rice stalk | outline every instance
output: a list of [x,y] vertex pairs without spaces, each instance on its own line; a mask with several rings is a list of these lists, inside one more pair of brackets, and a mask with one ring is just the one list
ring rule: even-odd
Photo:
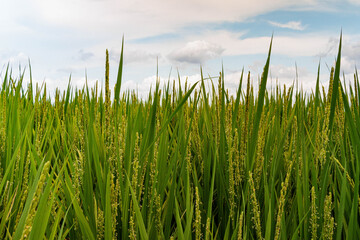
[[251,193],[250,195],[252,208],[252,213],[253,217],[252,218],[254,225],[254,227],[256,231],[257,239],[263,239],[262,234],[261,226],[260,209],[259,204],[256,197],[256,192],[253,179],[252,174],[253,173],[249,172],[249,186]]

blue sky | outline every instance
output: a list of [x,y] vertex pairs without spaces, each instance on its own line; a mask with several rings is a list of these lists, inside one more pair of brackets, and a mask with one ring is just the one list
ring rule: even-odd
[[[230,92],[234,92],[239,81],[241,70],[251,71],[253,81],[257,82],[265,63],[271,35],[274,34],[269,87],[277,83],[290,84],[295,80],[297,70],[299,82],[305,91],[310,91],[315,86],[317,65],[321,63],[321,82],[326,88],[329,74],[329,68],[334,64],[341,28],[343,32],[343,46],[342,69],[350,82],[356,64],[360,65],[360,28],[358,24],[360,17],[360,0],[345,1],[327,0],[287,1],[280,0],[272,1],[255,0],[251,1],[178,0],[170,1],[157,0],[149,1],[139,0],[127,1],[105,0],[15,0],[0,2],[0,28],[0,65],[1,75],[9,61],[16,76],[20,65],[28,70],[28,58],[31,62],[34,81],[41,83],[45,81],[51,95],[55,88],[65,89],[71,73],[73,86],[82,87],[85,82],[85,71],[91,85],[98,81],[100,85],[104,83],[105,48],[110,50],[111,87],[115,85],[122,36],[125,35],[125,62],[122,89],[135,89],[142,95],[147,93],[151,84],[154,84],[158,61],[159,75],[163,81],[176,78],[178,70],[183,81],[187,78],[190,83],[199,80],[200,64],[206,75],[216,76],[224,64],[225,74],[225,83]],[[25,73],[28,81],[29,71]]]

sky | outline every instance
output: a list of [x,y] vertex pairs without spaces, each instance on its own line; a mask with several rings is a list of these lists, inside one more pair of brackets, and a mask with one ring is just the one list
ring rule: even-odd
[[256,86],[266,61],[272,34],[273,42],[268,88],[281,84],[292,85],[296,79],[303,90],[310,92],[315,87],[318,65],[320,64],[320,80],[323,86],[327,87],[331,67],[334,63],[337,53],[341,30],[343,35],[343,43],[341,65],[347,82],[351,81],[356,65],[360,65],[360,0],[295,0],[277,0],[273,1],[261,0],[246,1],[242,0],[174,0],[170,1],[160,0],[33,0],[0,1],[0,83],[9,63],[14,77],[19,76],[19,72],[25,70],[25,85],[29,80],[29,61],[31,65],[33,81],[41,84],[45,82],[49,93],[53,95],[56,88],[65,89],[71,75],[71,86],[79,88],[83,88],[86,78],[90,87],[97,83],[103,87],[105,76],[105,52],[108,48],[110,55],[110,87],[114,87],[116,79],[122,40],[124,35],[124,63],[122,91],[129,89],[137,91],[141,96],[145,96],[155,82],[157,71],[162,83],[180,78],[183,85],[186,79],[190,84],[200,80],[200,67],[206,76],[216,77],[223,68],[225,76],[225,86],[234,94],[238,86],[242,70],[251,72],[251,80]]

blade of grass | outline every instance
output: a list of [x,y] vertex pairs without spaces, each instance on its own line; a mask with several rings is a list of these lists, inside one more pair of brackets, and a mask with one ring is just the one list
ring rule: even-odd
[[248,148],[247,157],[247,164],[246,169],[247,167],[247,172],[251,171],[253,169],[255,154],[255,149],[257,144],[259,126],[262,113],[263,109],[265,93],[266,89],[267,79],[269,70],[270,60],[271,51],[272,47],[272,42],[273,38],[272,36],[271,40],[267,59],[262,76],[257,100],[257,106],[254,120],[251,138],[251,141]]

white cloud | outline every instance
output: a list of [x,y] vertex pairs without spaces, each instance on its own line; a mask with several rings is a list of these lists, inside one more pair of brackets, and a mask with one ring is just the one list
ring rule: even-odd
[[[156,57],[159,57],[159,63],[170,65],[169,60],[180,62],[194,62],[198,63],[221,56],[231,56],[251,54],[266,54],[269,47],[271,31],[258,33],[261,37],[244,38],[244,32],[238,33],[221,30],[211,31],[204,29],[198,32],[191,30],[184,33],[184,28],[206,24],[228,22],[239,22],[269,12],[279,10],[294,10],[305,9],[322,11],[326,8],[320,8],[329,1],[311,0],[300,1],[292,0],[281,0],[269,1],[259,0],[249,1],[241,0],[237,1],[229,0],[220,1],[210,0],[177,0],[171,1],[155,0],[150,2],[142,0],[125,1],[109,0],[34,0],[30,1],[22,0],[0,2],[0,9],[4,10],[0,17],[1,35],[4,41],[0,49],[11,49],[13,54],[1,57],[7,61],[13,58],[15,70],[17,67],[16,62],[21,56],[14,58],[20,52],[28,53],[32,60],[33,69],[39,79],[49,79],[49,85],[56,86],[62,86],[62,80],[72,72],[75,79],[84,75],[85,68],[93,72],[87,76],[102,79],[104,74],[105,56],[105,48],[111,49],[110,55],[114,61],[118,62],[122,35],[125,34],[125,64],[139,64],[139,69],[143,70],[144,63],[156,65]],[[329,50],[324,48],[328,42],[328,37],[320,33],[297,36],[279,36],[275,33],[272,53],[295,57],[300,56],[314,56],[321,50],[328,50],[325,55],[329,55]],[[132,43],[129,40],[171,33],[180,36],[165,42],[155,42],[150,44]],[[359,60],[355,54],[359,49],[355,44],[347,53],[347,59],[350,65]],[[277,23],[283,26],[300,29],[304,26],[299,22]],[[141,87],[146,86],[137,78],[134,83],[138,82]],[[27,64],[27,57],[21,60]],[[111,71],[118,68],[111,66]],[[65,73],[57,70],[64,69]],[[233,78],[238,80],[238,76]]]
[[176,32],[176,30],[184,26],[202,23],[233,21],[241,21],[254,16],[271,11],[290,8],[294,9],[308,7],[313,8],[318,5],[318,1],[309,1],[283,0],[267,1],[261,0],[247,1],[243,0],[237,1],[227,0],[221,1],[209,0],[181,0],[169,1],[157,0],[151,1],[151,4],[143,0],[125,1],[109,0],[105,1],[71,0],[56,1],[40,0],[35,0],[36,6],[38,10],[37,14],[43,22],[47,24],[72,28],[82,32],[87,32],[91,37],[112,36],[120,37],[123,33],[128,37],[133,38],[157,35],[163,33]]
[[[295,65],[289,66],[282,64],[270,64],[269,73],[267,83],[267,89],[274,89],[278,85],[282,86],[285,84],[287,88],[293,85],[296,81],[297,78],[300,86],[303,86],[303,90],[309,92],[315,87],[316,79],[316,74],[308,71],[308,69],[303,66],[296,67]],[[263,72],[264,63],[262,62],[256,61],[248,67],[250,71],[254,84],[254,78],[257,82]],[[258,82],[253,86],[257,86]]]
[[[159,53],[155,53],[146,51],[141,49],[137,49],[125,48],[124,51],[124,57],[123,55],[124,64],[139,63],[145,63],[150,62],[154,64],[156,64],[156,62],[157,58],[161,58],[161,54]],[[110,52],[110,57],[113,61],[118,62],[119,60],[120,52],[121,54],[120,49],[114,48],[112,48]]]
[[[154,52],[164,53],[171,60],[179,60],[198,63],[207,59],[204,56],[210,59],[215,57],[224,56],[251,55],[268,53],[271,38],[270,36],[271,32],[269,32],[269,36],[251,37],[244,37],[244,33],[235,33],[222,30],[214,31],[189,35],[182,39],[173,40],[167,44],[159,43],[155,43],[151,44],[151,47]],[[305,56],[315,56],[327,45],[329,37],[321,33],[311,34],[308,33],[295,36],[278,36],[274,35],[273,42],[272,54],[279,54],[292,57]],[[141,45],[135,46],[131,45],[135,48],[149,47],[148,45],[140,46]],[[186,46],[182,45],[184,41],[188,42]],[[214,45],[209,43],[218,43]]]
[[82,61],[86,61],[93,57],[95,55],[91,52],[88,52],[83,50],[82,48],[80,51],[79,49],[78,55],[79,53],[79,57]]
[[344,42],[342,52],[341,66],[342,70],[346,73],[353,73],[355,70],[355,66],[359,66],[360,64],[360,39],[356,40],[358,41],[350,41],[352,42],[346,41]]
[[[317,74],[316,72],[309,72],[307,68],[303,67],[288,66],[280,64],[270,65],[270,71],[268,81],[268,88],[274,88],[278,85],[283,87],[284,83],[288,89],[291,86],[297,87],[301,90],[308,94],[314,91],[316,86]],[[320,71],[320,85],[325,87],[326,91],[327,89],[329,80],[329,76],[328,71],[324,69]]]
[[351,60],[356,60],[360,62],[360,40],[358,41],[357,41],[350,43],[345,42],[345,44],[343,46],[343,55],[350,59]]
[[29,57],[24,53],[23,52],[19,52],[19,53],[10,57],[9,62],[14,63],[19,63],[17,62],[22,63],[27,62],[29,59]]
[[15,71],[21,67],[21,69],[26,69],[28,68],[29,58],[24,52],[0,52],[0,59],[1,57],[0,64],[0,73],[3,73],[5,70],[8,64],[9,64],[9,68],[14,70]]
[[[356,35],[343,35],[342,45],[342,49],[341,56],[342,54],[341,63],[341,69],[346,73],[350,73],[354,71],[356,65],[360,65],[360,36]],[[328,57],[332,57],[333,61],[331,62],[331,66],[335,66],[335,59],[337,56],[339,44],[339,38],[330,37],[324,48],[316,55],[323,58]]]
[[196,63],[198,64],[214,58],[219,57],[224,50],[221,46],[209,42],[197,40],[198,41],[188,42],[185,46],[181,48],[176,50],[169,54],[169,59],[173,61],[180,62]]
[[273,21],[269,21],[269,25],[270,24],[274,26],[282,28],[286,28],[294,30],[298,30],[300,31],[305,30],[306,26],[302,25],[301,21],[290,21],[286,23],[281,23]]
[[[270,36],[271,32],[269,32],[269,36],[263,37],[249,37],[245,38],[242,33],[233,33],[225,31],[215,31],[215,32],[194,36],[200,39],[205,40],[203,41],[220,43],[224,48],[222,55],[227,56],[257,54],[267,54],[270,44],[271,38]],[[295,56],[314,56],[319,53],[319,49],[323,49],[327,45],[329,37],[322,33],[308,34],[310,33],[293,36],[277,36],[275,33],[273,40],[272,54],[280,54],[294,57]]]
[[270,68],[270,76],[273,78],[281,80],[282,79],[290,79],[294,80],[296,78],[296,74],[301,74],[301,76],[308,76],[309,73],[308,72],[306,68],[300,67],[302,68],[297,68],[294,66],[288,66],[277,64],[279,65],[272,65]]
[[356,5],[360,5],[360,0],[348,0],[348,2],[349,2]]
[[24,24],[23,20],[29,18],[30,14],[36,11],[30,1],[21,1],[18,0],[14,1],[0,1],[0,9],[2,9],[0,16],[0,26],[1,30],[0,35],[6,36],[8,37],[12,35],[25,35],[30,33],[33,31],[29,27]]

